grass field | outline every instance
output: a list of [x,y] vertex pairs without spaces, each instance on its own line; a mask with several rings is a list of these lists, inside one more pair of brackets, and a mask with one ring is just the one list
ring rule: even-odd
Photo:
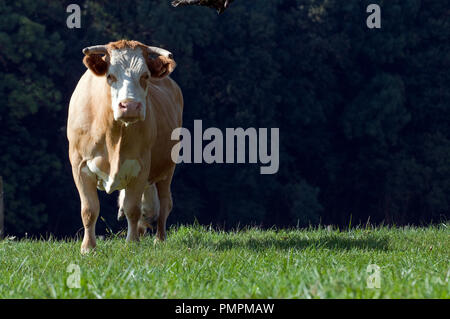
[[[75,240],[61,241],[51,240],[0,240],[0,298],[249,298],[450,298],[450,231],[447,223],[428,228],[359,228],[343,231],[321,228],[302,230],[269,230],[249,229],[232,232],[217,231],[198,226],[183,226],[170,228],[167,242],[154,246],[152,237],[147,236],[139,243],[126,244],[123,237],[117,236],[98,241],[96,251],[86,256],[79,255],[80,242]],[[367,277],[375,274],[367,270],[368,264],[377,264],[380,269],[380,288],[367,288]],[[67,282],[76,282],[76,266],[80,269],[80,288],[68,288]],[[67,268],[71,264],[76,264],[75,268]]]

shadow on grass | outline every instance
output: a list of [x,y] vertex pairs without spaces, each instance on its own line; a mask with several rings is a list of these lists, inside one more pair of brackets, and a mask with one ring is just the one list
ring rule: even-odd
[[357,249],[364,250],[388,250],[389,244],[389,239],[385,236],[376,236],[370,235],[354,238],[331,235],[318,238],[309,239],[302,237],[298,237],[280,238],[276,237],[268,238],[239,238],[237,235],[236,238],[225,238],[209,242],[203,238],[196,238],[194,237],[182,239],[182,242],[189,247],[206,248],[210,248],[218,250],[227,250],[241,248],[254,250],[277,249],[285,250],[294,249],[300,250],[309,249],[324,249],[347,250]]

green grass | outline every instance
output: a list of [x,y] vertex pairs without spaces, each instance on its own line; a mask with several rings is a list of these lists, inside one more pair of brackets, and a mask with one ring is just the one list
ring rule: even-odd
[[[117,236],[110,239],[98,240],[96,251],[86,256],[79,255],[80,241],[32,240],[0,240],[0,298],[450,298],[450,232],[446,223],[438,226],[426,228],[358,228],[347,231],[329,230],[325,228],[301,230],[270,230],[248,229],[235,232],[221,232],[198,226],[181,226],[170,229],[167,242],[153,246],[153,237],[147,236],[139,243],[126,244],[123,237]],[[377,289],[367,289],[368,264],[377,264],[380,268],[381,287]],[[69,264],[79,265],[81,272],[80,288],[68,288],[66,282],[71,273],[66,271]]]

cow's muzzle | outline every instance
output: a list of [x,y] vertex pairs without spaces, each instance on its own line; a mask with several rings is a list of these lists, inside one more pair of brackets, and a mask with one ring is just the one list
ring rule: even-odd
[[138,121],[143,119],[142,116],[142,103],[134,101],[124,101],[119,103],[118,108],[119,112],[118,113],[118,117],[117,119],[122,121],[126,123],[130,123]]

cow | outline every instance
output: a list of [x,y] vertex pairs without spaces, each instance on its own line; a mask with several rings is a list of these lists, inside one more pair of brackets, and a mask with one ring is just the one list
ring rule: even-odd
[[81,247],[81,253],[87,253],[96,247],[95,227],[100,208],[97,189],[105,191],[109,194],[116,190],[120,191],[118,217],[126,216],[128,225],[126,241],[137,241],[149,226],[156,222],[156,242],[166,239],[166,221],[172,209],[171,183],[175,168],[175,163],[171,156],[172,147],[179,141],[171,139],[172,130],[182,126],[183,97],[180,87],[169,76],[175,68],[176,64],[171,53],[165,49],[149,46],[137,41],[121,40],[103,45],[91,46],[83,49],[84,57],[83,62],[87,69],[80,79],[71,97],[68,111],[67,136],[69,143],[69,155],[74,181],[80,197],[82,222],[84,227],[84,235]]

